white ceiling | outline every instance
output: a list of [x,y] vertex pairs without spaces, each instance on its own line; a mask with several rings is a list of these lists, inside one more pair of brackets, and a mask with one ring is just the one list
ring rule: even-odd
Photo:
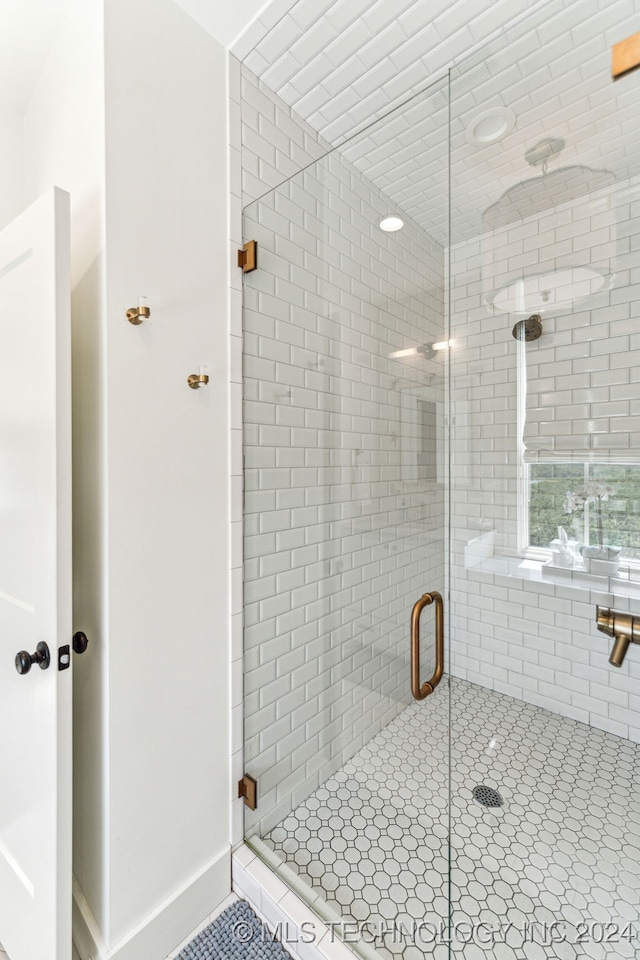
[[[640,100],[640,70],[613,83],[609,75],[610,45],[639,30],[640,0],[553,0],[531,4],[530,0],[376,0],[275,0],[269,10],[273,22],[275,4],[280,3],[280,18],[269,28],[264,14],[236,45],[234,52],[245,53],[244,62],[327,141],[341,145],[341,151],[400,208],[443,244],[448,243],[448,135],[449,95],[446,78],[410,102],[405,102],[456,61],[451,77],[451,160],[452,242],[480,233],[482,212],[514,185],[540,173],[527,165],[523,154],[545,137],[564,137],[567,147],[549,169],[575,164],[611,169],[620,180],[640,171],[640,141],[637,135],[637,105]],[[517,114],[516,128],[500,142],[481,147],[467,142],[464,128],[477,112],[493,107],[509,107]],[[380,116],[386,117],[348,143],[344,139]]]
[[173,0],[178,5],[225,47],[229,47],[270,5],[270,0],[242,0],[242,2],[231,3],[226,0]]
[[[54,39],[71,4],[71,0],[0,0],[0,104],[16,111],[24,110],[43,66]],[[273,8],[273,0],[245,0],[232,4],[225,0],[173,0],[226,48],[247,29],[259,15],[266,16],[266,8]]]
[[0,100],[2,104],[19,111],[23,110],[34,87],[52,43],[71,1],[67,0],[0,0]]

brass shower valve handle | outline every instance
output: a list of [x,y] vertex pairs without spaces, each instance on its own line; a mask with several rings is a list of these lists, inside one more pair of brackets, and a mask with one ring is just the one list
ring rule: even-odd
[[614,638],[615,642],[608,662],[617,668],[622,665],[630,643],[640,644],[640,617],[627,613],[617,612],[608,608],[596,606],[596,624],[598,630]]

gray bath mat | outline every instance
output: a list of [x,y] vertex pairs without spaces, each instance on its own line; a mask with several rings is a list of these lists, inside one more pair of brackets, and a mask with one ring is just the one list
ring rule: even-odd
[[279,942],[273,940],[269,932],[249,905],[242,900],[231,905],[180,952],[177,960],[291,960],[290,956]]

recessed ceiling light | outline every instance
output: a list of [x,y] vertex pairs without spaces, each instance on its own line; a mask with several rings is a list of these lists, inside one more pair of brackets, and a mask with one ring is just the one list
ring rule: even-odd
[[467,125],[465,133],[467,141],[474,144],[482,145],[498,141],[510,133],[516,123],[516,115],[510,108],[493,108],[475,115]]
[[392,215],[382,219],[379,224],[380,229],[386,232],[394,232],[403,228],[404,222],[400,217]]

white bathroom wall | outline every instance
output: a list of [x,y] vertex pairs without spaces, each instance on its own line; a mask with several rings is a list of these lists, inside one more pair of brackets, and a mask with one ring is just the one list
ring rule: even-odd
[[23,118],[22,111],[0,101],[0,229],[7,225],[24,208],[24,159],[23,136]]
[[[230,890],[228,811],[230,790],[228,654],[228,358],[226,350],[228,286],[225,50],[170,0],[77,0],[43,73],[28,116],[29,191],[35,194],[52,179],[72,194],[74,370],[75,624],[90,635],[90,650],[74,664],[76,750],[74,935],[81,957],[165,956]],[[149,296],[152,320],[134,328],[124,316],[140,295]],[[191,391],[185,379],[207,364],[209,387]]]
[[175,0],[175,2],[225,48],[229,47],[238,37],[269,5],[269,0],[244,0],[243,4],[213,3],[209,0]]
[[[182,936],[229,891],[229,845],[226,812],[229,794],[228,722],[228,567],[227,352],[227,285],[226,56],[223,48],[169,0],[110,0],[105,9],[107,290],[109,379],[107,395],[109,522],[109,698],[112,717],[109,759],[110,799],[111,939],[117,942],[156,913],[159,934],[167,923],[161,912],[171,897],[175,914],[168,926],[189,923]],[[152,321],[133,328],[124,314],[141,293],[149,297]],[[186,380],[204,364],[211,380],[205,389],[189,390]]]
[[[620,670],[609,665],[610,640],[595,629],[595,604],[634,610],[633,592],[602,577],[601,584],[555,583],[547,579],[528,580],[515,561],[511,565],[512,576],[496,574],[492,559],[517,557],[519,515],[525,506],[518,499],[517,344],[510,331],[519,314],[492,313],[483,301],[489,289],[508,278],[578,264],[610,265],[613,287],[567,307],[543,309],[543,334],[539,340],[526,344],[529,416],[536,418],[527,436],[551,449],[559,438],[571,457],[587,456],[594,439],[605,448],[616,441],[622,458],[637,453],[640,398],[638,379],[640,292],[637,282],[638,240],[640,233],[640,185],[637,178],[619,183],[587,201],[584,197],[453,246],[451,264],[451,336],[454,342],[451,371],[452,457],[452,588],[451,655],[454,674],[635,741],[640,741],[640,699],[635,692],[640,674],[640,659],[632,647]],[[482,537],[490,545],[485,552],[487,562],[478,561]]]

